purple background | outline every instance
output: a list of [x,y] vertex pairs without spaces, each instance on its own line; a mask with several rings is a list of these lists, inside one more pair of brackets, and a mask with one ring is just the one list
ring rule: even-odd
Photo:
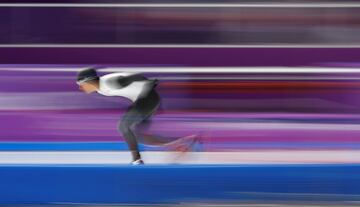
[[[338,73],[334,74],[292,74],[288,73],[276,74],[256,74],[252,73],[240,74],[224,74],[146,73],[147,77],[160,77],[161,83],[158,90],[162,98],[162,109],[156,114],[149,132],[174,138],[200,132],[204,143],[203,149],[208,151],[219,150],[262,149],[357,149],[359,145],[360,121],[359,74]],[[86,95],[78,91],[75,81],[76,71],[68,72],[54,72],[50,68],[71,68],[84,66],[81,61],[86,59],[100,66],[105,62],[98,61],[105,57],[115,57],[114,51],[126,51],[124,49],[33,49],[33,53],[24,56],[22,64],[32,57],[33,63],[40,58],[38,51],[48,51],[48,57],[55,57],[56,52],[69,50],[61,54],[64,61],[55,61],[65,65],[43,65],[50,59],[45,59],[37,65],[31,64],[3,65],[0,69],[2,80],[0,84],[1,93],[0,110],[1,115],[0,140],[4,143],[113,143],[112,147],[99,145],[97,149],[127,149],[116,129],[116,125],[129,102],[120,98],[112,97],[103,97],[97,94]],[[254,53],[265,53],[279,58],[271,59],[273,67],[280,60],[279,56],[285,55],[285,51],[293,51],[287,54],[299,54],[292,64],[327,66],[356,66],[355,62],[357,55],[352,49],[249,49]],[[179,65],[178,54],[186,49],[129,49],[127,55],[138,54],[119,64],[123,59],[108,61],[107,66],[158,66]],[[188,49],[187,56],[180,56],[187,61],[180,65],[207,65],[208,61],[202,62],[201,55],[191,56],[191,52],[199,51],[203,49]],[[150,53],[146,59],[141,56],[146,51],[154,51],[163,52],[173,59],[164,57],[163,61],[174,64],[155,64],[157,56],[160,63],[159,53]],[[233,66],[256,64],[254,59],[245,58],[234,60]],[[299,53],[313,50],[323,50],[317,61],[310,62],[309,53]],[[226,54],[236,51],[245,51],[245,49],[207,49],[209,54],[219,54],[222,50]],[[230,56],[218,56],[217,63],[228,66]],[[326,59],[342,51],[343,56],[339,55],[336,62],[327,62]],[[35,68],[48,69],[46,72],[30,71]],[[81,51],[76,55],[70,58],[72,51]],[[343,62],[347,58],[353,58],[354,62]],[[83,149],[95,149],[84,144]],[[181,51],[178,53],[165,53],[165,51]],[[154,64],[147,62],[151,56]],[[275,80],[264,80],[265,76]],[[16,49],[21,53],[30,49],[22,50]],[[107,51],[107,56],[99,51]],[[220,77],[230,79],[221,81]],[[353,55],[345,58],[346,53]],[[235,57],[238,53],[230,53]],[[19,67],[26,70],[18,71]],[[69,61],[78,63],[72,65]],[[158,150],[162,148],[148,148]],[[176,80],[181,77],[186,79]]]

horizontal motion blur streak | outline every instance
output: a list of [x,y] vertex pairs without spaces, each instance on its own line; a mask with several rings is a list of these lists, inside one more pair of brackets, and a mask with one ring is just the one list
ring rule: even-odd
[[[312,73],[310,74],[319,73],[360,73],[360,68],[342,68],[310,67],[297,67],[293,68],[287,67],[116,67],[110,68],[103,69],[99,69],[100,72],[118,72],[126,70],[127,71],[147,73],[287,73],[285,74],[292,73],[296,74],[299,73]],[[76,67],[66,68],[14,68],[10,67],[8,68],[0,68],[0,71],[29,71],[36,72],[34,71],[43,72],[76,72],[87,67],[82,67],[74,68]]]
[[118,4],[110,3],[4,3],[0,4],[0,7],[88,7],[103,8],[107,7],[111,8],[116,7],[170,7],[174,8],[185,7],[191,8],[196,7],[204,8],[217,7],[237,7],[260,8],[264,7],[273,8],[351,8],[360,7],[360,3],[328,3],[325,2],[321,3],[190,3],[192,4],[184,3],[170,3],[166,4],[162,3],[128,3],[116,3]]

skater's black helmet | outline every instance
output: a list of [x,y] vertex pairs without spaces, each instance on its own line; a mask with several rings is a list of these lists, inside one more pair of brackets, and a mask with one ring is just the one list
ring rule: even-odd
[[79,85],[85,82],[94,80],[98,80],[99,78],[95,69],[93,68],[87,68],[89,69],[85,69],[78,72],[77,77],[77,84],[79,84]]

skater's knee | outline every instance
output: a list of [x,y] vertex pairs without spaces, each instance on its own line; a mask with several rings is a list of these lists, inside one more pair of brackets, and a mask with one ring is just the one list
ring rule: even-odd
[[124,134],[129,132],[130,130],[131,124],[125,121],[121,121],[123,122],[118,123],[118,131]]

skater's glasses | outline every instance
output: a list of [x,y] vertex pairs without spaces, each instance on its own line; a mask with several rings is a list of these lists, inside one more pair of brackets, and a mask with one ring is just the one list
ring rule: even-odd
[[80,85],[88,81],[94,80],[98,78],[96,77],[87,77],[89,78],[85,78],[77,81],[76,83],[79,85]]

